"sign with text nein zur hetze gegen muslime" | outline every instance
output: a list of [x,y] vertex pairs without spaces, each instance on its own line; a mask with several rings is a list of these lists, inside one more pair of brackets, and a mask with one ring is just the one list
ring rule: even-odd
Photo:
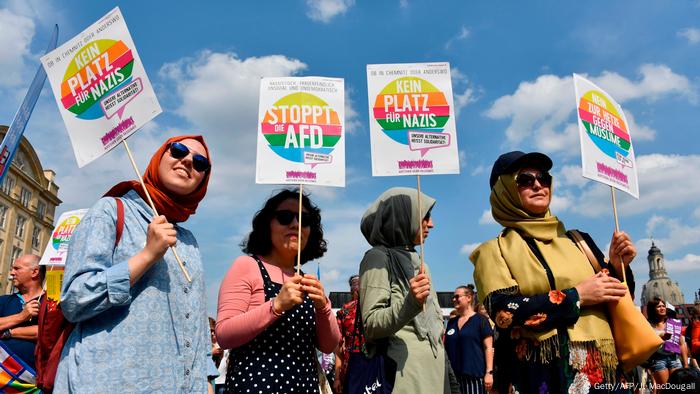
[[372,167],[372,176],[451,174],[459,174],[459,163],[454,108],[449,63],[432,63],[367,65],[367,73],[369,102]]
[[122,15],[118,6],[101,19],[61,46],[41,58],[57,103],[69,135],[79,168],[103,155],[156,116],[162,112]]
[[345,166],[344,83],[343,79],[318,77],[279,77],[279,78],[261,78],[260,92],[256,171],[256,182],[266,184],[302,184],[343,187],[345,183]]
[[574,80],[582,158],[582,172],[584,177],[612,186],[639,199],[639,191],[636,162],[629,126],[621,107],[611,96],[594,84],[581,76],[574,74]]

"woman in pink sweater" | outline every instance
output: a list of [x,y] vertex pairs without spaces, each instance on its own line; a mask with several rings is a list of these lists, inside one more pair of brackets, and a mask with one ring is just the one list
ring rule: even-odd
[[269,393],[318,393],[319,385],[316,367],[316,348],[325,353],[332,353],[340,341],[340,333],[322,284],[313,274],[295,275],[297,249],[301,244],[301,264],[320,257],[327,251],[321,224],[320,211],[305,194],[302,200],[301,243],[298,238],[298,190],[283,190],[269,199],[253,219],[253,229],[241,246],[246,255],[236,258],[223,281],[219,292],[216,334],[219,346],[230,351],[225,388],[226,393],[258,392]]

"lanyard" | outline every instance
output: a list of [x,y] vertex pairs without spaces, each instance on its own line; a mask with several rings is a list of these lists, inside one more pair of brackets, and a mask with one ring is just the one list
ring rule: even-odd
[[[20,293],[14,293],[20,300],[22,306],[23,306],[27,303],[26,302]],[[29,300],[30,301],[37,300],[42,296],[40,295],[36,297]]]

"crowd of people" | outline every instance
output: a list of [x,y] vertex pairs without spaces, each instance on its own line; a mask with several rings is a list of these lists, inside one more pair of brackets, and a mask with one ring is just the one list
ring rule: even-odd
[[[89,210],[73,234],[65,268],[60,303],[63,316],[71,323],[60,351],[55,378],[43,391],[61,393],[446,393],[566,393],[631,392],[630,375],[620,368],[605,304],[623,298],[634,280],[629,266],[637,252],[627,233],[615,231],[606,258],[588,234],[579,232],[604,266],[598,273],[578,248],[561,220],[550,212],[552,190],[551,159],[542,153],[508,152],[495,160],[490,179],[490,203],[494,219],[504,227],[498,236],[476,247],[470,258],[474,265],[474,284],[456,287],[452,299],[454,315],[445,322],[427,262],[422,261],[419,245],[429,240],[436,200],[411,188],[390,188],[376,198],[361,218],[360,230],[370,246],[349,281],[352,298],[334,314],[323,283],[314,275],[296,267],[323,256],[327,249],[319,206],[297,190],[283,190],[270,197],[252,219],[252,228],[241,245],[242,255],[234,260],[220,285],[216,320],[207,317],[202,260],[195,236],[183,226],[205,196],[212,169],[208,148],[201,135],[169,138],[152,157],[142,181],[119,182]],[[41,329],[36,322],[44,277],[36,256],[22,256],[13,263],[11,272],[17,293],[0,297],[0,344],[30,372],[34,371],[34,346]],[[636,382],[648,372],[655,383],[698,382],[697,359],[700,348],[700,314],[695,313],[683,336],[680,325],[663,299],[653,299],[646,308],[650,324],[666,342],[633,376]],[[175,249],[192,281],[186,279],[171,248]],[[619,281],[625,271],[628,284]]]

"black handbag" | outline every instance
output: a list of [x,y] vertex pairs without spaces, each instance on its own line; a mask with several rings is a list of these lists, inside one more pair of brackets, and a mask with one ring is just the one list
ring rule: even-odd
[[[343,392],[349,394],[388,394],[392,393],[396,374],[396,364],[391,358],[387,356],[387,345],[385,340],[378,345],[374,354],[371,358],[366,356],[365,351],[350,353],[347,369],[346,378],[346,383]],[[361,319],[360,303],[358,299],[353,333],[364,332]]]

